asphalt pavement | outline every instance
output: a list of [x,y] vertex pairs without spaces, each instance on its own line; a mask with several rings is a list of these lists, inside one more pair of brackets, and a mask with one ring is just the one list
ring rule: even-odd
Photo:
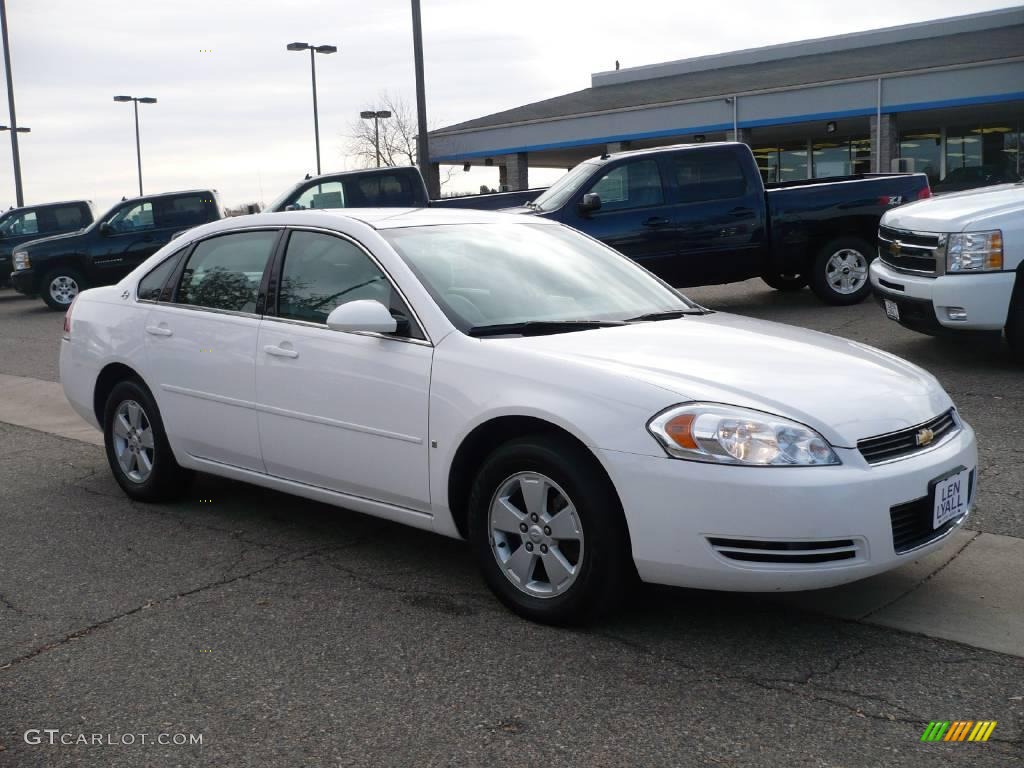
[[[119,492],[98,446],[0,422],[0,766],[533,766],[1011,766],[1024,764],[1024,659],[861,621],[823,616],[803,607],[753,595],[644,587],[623,613],[587,630],[557,630],[524,622],[502,609],[486,591],[463,544],[384,521],[224,480],[202,476],[181,503],[136,505]],[[816,328],[887,349],[923,365],[938,376],[980,434],[982,493],[970,527],[992,534],[1024,537],[1021,430],[1024,426],[1024,370],[1012,367],[999,348],[927,340],[887,322],[877,307],[824,308],[809,293],[779,295],[755,282],[689,291],[714,308]],[[0,290],[0,373],[54,381],[61,317]],[[984,743],[921,743],[921,732],[933,720],[997,720],[991,739]],[[201,745],[147,744],[161,735],[203,740]],[[941,574],[985,568],[959,556]]]

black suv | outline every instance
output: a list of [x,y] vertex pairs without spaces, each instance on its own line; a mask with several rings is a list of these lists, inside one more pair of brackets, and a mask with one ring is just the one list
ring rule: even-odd
[[16,246],[29,241],[52,235],[78,231],[93,222],[94,215],[91,201],[79,200],[11,208],[0,215],[0,285],[5,284],[10,277],[12,269],[12,253]]
[[115,283],[176,236],[187,229],[222,218],[215,190],[192,190],[145,196],[122,201],[85,230],[77,233],[35,240],[14,249],[11,282],[16,290],[27,295],[40,295],[52,309],[66,310],[79,291],[90,287]]

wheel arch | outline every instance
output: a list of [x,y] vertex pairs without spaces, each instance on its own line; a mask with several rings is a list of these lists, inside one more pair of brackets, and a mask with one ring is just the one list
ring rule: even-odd
[[104,412],[107,399],[117,384],[126,380],[135,380],[152,395],[152,391],[138,372],[127,364],[119,362],[111,362],[104,366],[97,377],[96,383],[93,389],[93,411],[101,428],[104,423]]
[[462,538],[467,538],[468,522],[468,504],[472,483],[480,467],[496,447],[511,440],[529,435],[558,435],[571,441],[590,457],[594,468],[602,474],[621,505],[621,500],[608,472],[594,452],[582,438],[565,427],[540,416],[532,415],[506,414],[491,417],[477,425],[464,436],[455,452],[447,473],[447,487],[448,507],[454,523]]

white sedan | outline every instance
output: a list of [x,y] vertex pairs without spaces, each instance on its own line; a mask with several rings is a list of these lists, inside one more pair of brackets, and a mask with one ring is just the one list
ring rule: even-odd
[[244,481],[468,540],[488,585],[509,608],[532,619],[551,622],[582,621],[613,605],[632,580],[723,590],[776,591],[827,587],[890,570],[938,546],[965,521],[977,491],[976,437],[933,376],[900,358],[845,339],[702,309],[615,251],[560,224],[467,210],[292,211],[228,219],[192,230],[157,253],[117,285],[83,292],[68,312],[61,352],[61,381],[73,408],[104,432],[108,461],[118,483],[131,498],[153,502],[181,493],[194,470]]

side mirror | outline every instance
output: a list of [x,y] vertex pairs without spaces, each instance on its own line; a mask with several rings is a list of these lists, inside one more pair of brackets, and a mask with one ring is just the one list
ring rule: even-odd
[[103,236],[107,236],[111,234],[113,230],[109,223],[104,222],[99,225],[99,233]]
[[397,321],[383,304],[374,300],[358,300],[343,304],[335,308],[329,315],[326,321],[328,328],[337,331],[362,331],[382,333],[394,333],[398,327]]
[[601,208],[602,203],[599,194],[595,193],[586,193],[583,197],[577,208],[581,214],[586,215]]
[[295,203],[292,203],[285,206],[283,210],[286,211],[293,211],[302,210],[301,206]]

